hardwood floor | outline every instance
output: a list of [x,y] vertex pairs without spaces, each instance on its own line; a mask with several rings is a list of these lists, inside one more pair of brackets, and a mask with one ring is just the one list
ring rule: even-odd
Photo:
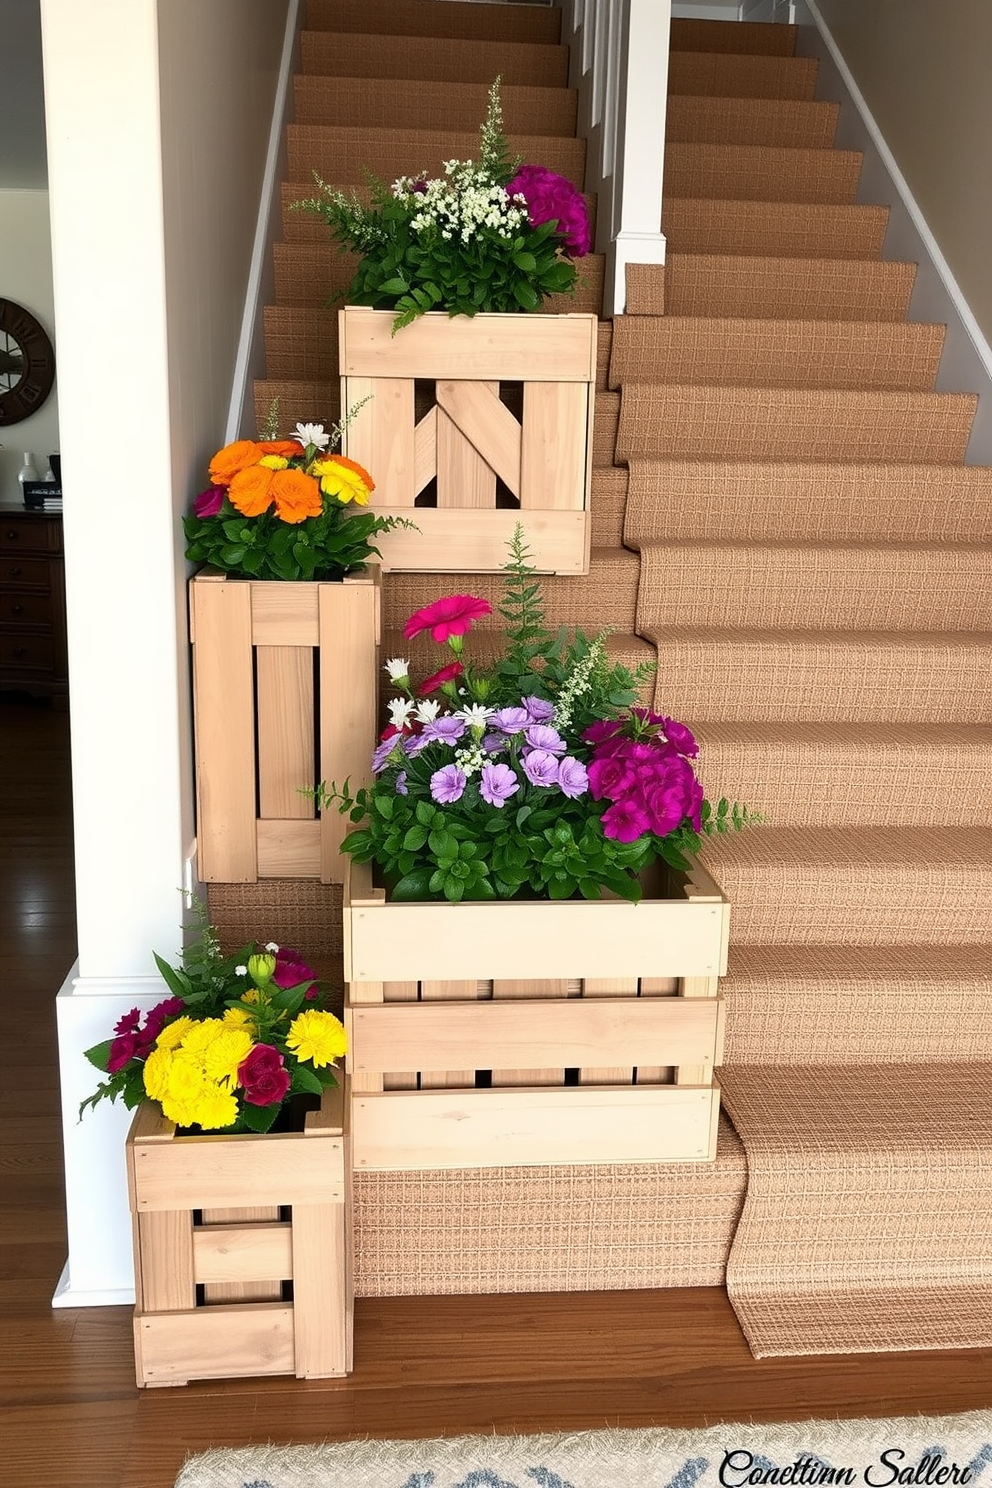
[[3,1175],[0,1292],[5,1347],[0,1353],[0,1416],[7,1481],[39,1488],[171,1488],[185,1452],[219,1444],[375,1436],[421,1436],[473,1431],[527,1431],[617,1425],[671,1424],[953,1411],[992,1406],[992,1350],[755,1361],[721,1289],[551,1296],[361,1300],[356,1309],[356,1369],[349,1381],[234,1381],[138,1392],[133,1383],[130,1309],[106,1308],[51,1311],[50,1300],[65,1257],[54,995],[75,955],[67,715],[13,695],[0,700],[0,881],[4,914],[0,957],[8,1035],[0,1044],[0,1169]]

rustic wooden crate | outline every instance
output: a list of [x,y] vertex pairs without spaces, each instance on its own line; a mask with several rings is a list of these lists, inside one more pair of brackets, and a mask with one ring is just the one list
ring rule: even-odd
[[192,643],[197,803],[197,866],[202,882],[244,883],[267,878],[307,878],[342,883],[345,863],[339,847],[349,825],[335,808],[318,815],[312,800],[300,794],[300,787],[325,781],[368,783],[376,728],[376,693],[380,630],[380,576],[378,566],[369,566],[339,582],[270,582],[234,579],[213,569],[201,572],[190,582],[190,631]]
[[[319,1110],[308,1114],[300,1134],[177,1136],[175,1128],[150,1101],[138,1108],[127,1141],[128,1182],[134,1239],[136,1301],[134,1328],[137,1385],[179,1385],[194,1379],[290,1373],[302,1378],[345,1375],[352,1366],[352,1302],[344,1089],[326,1090]],[[283,1301],[283,1283],[292,1280],[293,1301]]]
[[351,865],[344,886],[344,945],[353,1105],[353,1151],[356,1170],[419,1169],[556,1163],[706,1161],[715,1157],[720,1094],[712,1073],[722,1057],[723,1013],[718,977],[726,970],[729,904],[700,866],[674,884],[670,897],[586,902],[389,903],[365,865]]
[[[586,573],[589,567],[589,503],[597,347],[597,318],[592,315],[481,314],[472,318],[431,312],[392,336],[393,312],[350,306],[338,312],[343,408],[369,398],[344,433],[344,451],[375,473],[377,508],[415,520],[420,532],[399,529],[378,540],[385,567],[413,571],[497,571],[505,565],[508,542],[518,521],[523,524],[533,566],[540,572]],[[499,397],[501,384],[522,383],[522,416],[519,421]],[[416,381],[434,383],[434,404],[418,422],[415,411]],[[416,497],[436,478],[437,507],[415,506]],[[519,504],[511,509],[497,509],[497,476]]]

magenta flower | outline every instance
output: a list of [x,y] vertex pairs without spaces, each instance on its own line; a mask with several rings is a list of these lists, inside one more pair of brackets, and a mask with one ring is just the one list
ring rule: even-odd
[[616,740],[622,736],[622,720],[614,719],[596,720],[582,734],[583,741],[592,745],[596,748],[607,742]]
[[589,778],[585,765],[573,757],[567,756],[560,761],[558,771],[558,784],[564,795],[572,799],[579,797],[589,789]]
[[613,803],[603,814],[601,819],[604,836],[624,843],[633,842],[650,830],[650,824],[646,813],[636,801],[628,798]]
[[606,798],[614,801],[628,793],[635,784],[636,774],[634,767],[622,754],[612,756],[598,757],[591,761],[588,767],[588,780],[592,795],[597,800]]
[[418,697],[424,697],[447,682],[455,679],[462,675],[464,670],[462,663],[453,661],[426,679],[417,690]]
[[681,784],[673,782],[667,785],[661,784],[648,786],[644,793],[644,806],[649,820],[650,830],[658,836],[662,837],[675,830],[682,822],[686,814],[687,795]]
[[244,1100],[252,1105],[264,1106],[281,1103],[290,1090],[291,1078],[285,1067],[282,1054],[273,1046],[259,1043],[254,1046],[238,1069],[238,1079],[242,1086]]
[[135,1007],[129,1013],[125,1015],[116,1023],[114,1032],[119,1035],[132,1032],[136,1032],[140,1025],[141,1013],[139,1008]]
[[271,980],[282,989],[299,986],[302,982],[316,981],[316,972],[304,961],[300,952],[288,947],[282,947],[275,954],[276,964]]
[[660,724],[667,739],[681,755],[691,758],[697,757],[699,751],[699,747],[693,735],[686,725],[667,717],[660,717]]
[[487,803],[501,810],[506,800],[519,790],[519,782],[513,770],[503,763],[487,765],[482,768],[480,783],[480,794]]
[[226,492],[223,487],[214,485],[202,492],[194,499],[193,510],[196,517],[202,519],[215,516],[220,512]]
[[404,637],[409,640],[429,629],[434,642],[443,643],[451,637],[463,636],[469,630],[473,621],[491,613],[491,606],[487,600],[467,595],[454,595],[439,599],[411,615],[404,628]]
[[112,1042],[106,1068],[108,1073],[113,1074],[122,1069],[135,1055],[139,1046],[139,1037],[135,1032],[119,1034]]
[[587,210],[583,196],[568,178],[543,167],[534,165],[522,165],[506,188],[509,197],[522,196],[526,203],[530,226],[535,227],[552,220],[557,221],[557,235],[562,238],[565,250],[572,257],[586,256],[591,250],[591,236]]
[[466,776],[458,766],[452,764],[435,771],[430,778],[430,793],[434,800],[440,804],[451,804],[459,800],[464,792],[466,784]]
[[555,755],[545,750],[532,749],[522,761],[524,773],[531,784],[541,787],[551,787],[558,783],[559,762]]

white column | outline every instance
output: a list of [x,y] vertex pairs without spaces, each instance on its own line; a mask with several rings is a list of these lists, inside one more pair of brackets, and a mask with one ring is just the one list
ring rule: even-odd
[[117,1018],[134,1005],[148,1007],[165,993],[152,961],[152,947],[168,954],[178,946],[184,850],[192,832],[178,697],[185,686],[181,577],[177,573],[170,422],[156,0],[42,0],[63,481],[68,493],[64,511],[79,962],[57,998],[70,1260],[56,1301],[64,1305],[130,1299],[132,1280],[123,1152],[128,1115],[120,1108],[103,1108],[78,1123],[75,1109],[100,1076],[82,1057],[83,1048],[109,1035]]

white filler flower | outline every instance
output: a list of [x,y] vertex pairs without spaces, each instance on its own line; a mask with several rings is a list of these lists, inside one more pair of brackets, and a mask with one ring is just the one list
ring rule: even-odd
[[407,659],[401,658],[391,658],[385,662],[384,668],[392,681],[397,682],[407,677],[409,670],[409,663]]
[[322,424],[298,423],[293,437],[305,448],[312,446],[319,450],[325,449],[330,444],[330,435],[326,433]]

